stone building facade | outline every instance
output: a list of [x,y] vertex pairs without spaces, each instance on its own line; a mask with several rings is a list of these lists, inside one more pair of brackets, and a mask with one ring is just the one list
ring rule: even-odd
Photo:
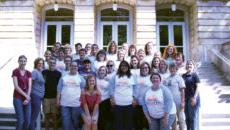
[[[230,40],[230,2],[225,0],[144,0],[1,0],[0,5],[0,41],[1,53],[2,57],[5,52],[10,53],[1,58],[4,63],[12,57],[21,53],[27,54],[31,57],[42,56],[45,50],[56,41],[60,41],[64,43],[70,43],[73,47],[75,43],[80,42],[83,44],[90,43],[97,43],[101,48],[106,47],[108,40],[114,40],[120,44],[123,42],[127,42],[131,44],[135,44],[139,47],[143,47],[146,42],[151,41],[157,44],[158,49],[162,49],[168,44],[174,44],[185,54],[186,58],[192,58],[198,61],[209,61],[208,49],[213,48],[218,49],[219,45]],[[171,3],[176,3],[176,11],[171,10]],[[58,11],[54,11],[54,5],[56,2],[59,6]],[[117,4],[117,11],[113,10],[113,3]]]

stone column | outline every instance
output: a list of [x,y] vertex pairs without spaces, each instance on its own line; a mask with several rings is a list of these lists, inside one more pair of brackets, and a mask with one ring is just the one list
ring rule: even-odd
[[149,41],[153,41],[151,42],[156,43],[156,13],[155,4],[155,0],[137,0],[136,7],[136,45],[137,45],[139,49],[140,47],[143,48],[143,46]]
[[87,43],[95,43],[95,19],[94,8],[94,4],[93,0],[82,1],[76,0],[74,16],[74,42],[75,44],[79,42],[83,44],[83,46]]

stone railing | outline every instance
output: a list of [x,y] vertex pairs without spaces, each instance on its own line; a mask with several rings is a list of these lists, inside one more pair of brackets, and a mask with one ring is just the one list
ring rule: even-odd
[[210,59],[211,57],[211,62],[215,64],[223,73],[227,80],[230,81],[230,59],[229,59],[226,57],[221,53],[217,50],[216,49],[212,49],[209,51]]

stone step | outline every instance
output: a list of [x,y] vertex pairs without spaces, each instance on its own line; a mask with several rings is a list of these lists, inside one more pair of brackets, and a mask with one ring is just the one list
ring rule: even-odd
[[0,118],[15,118],[16,120],[16,115],[13,113],[0,113]]
[[230,126],[201,126],[201,129],[199,130],[230,130]]
[[16,122],[17,121],[16,118],[0,118],[0,122]]
[[[202,116],[202,119],[211,119],[222,118],[226,119],[224,118],[229,118],[230,119],[230,114],[229,113],[225,113],[221,114],[216,113],[214,114],[202,114],[201,118]],[[229,120],[229,121],[230,121],[230,120]]]
[[0,130],[15,130],[17,128],[14,126],[0,126]]

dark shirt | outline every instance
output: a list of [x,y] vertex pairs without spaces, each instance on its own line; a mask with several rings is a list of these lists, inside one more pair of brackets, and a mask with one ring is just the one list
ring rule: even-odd
[[45,93],[44,98],[56,98],[57,91],[57,87],[59,80],[60,79],[62,75],[61,72],[60,72],[56,70],[52,71],[50,70],[45,70],[43,71],[42,72],[43,76],[45,80]]
[[185,82],[186,87],[185,90],[185,98],[187,99],[191,99],[189,98],[194,97],[197,87],[197,83],[201,82],[200,81],[200,80],[197,74],[195,73],[188,74],[186,73],[182,75],[183,78]]

